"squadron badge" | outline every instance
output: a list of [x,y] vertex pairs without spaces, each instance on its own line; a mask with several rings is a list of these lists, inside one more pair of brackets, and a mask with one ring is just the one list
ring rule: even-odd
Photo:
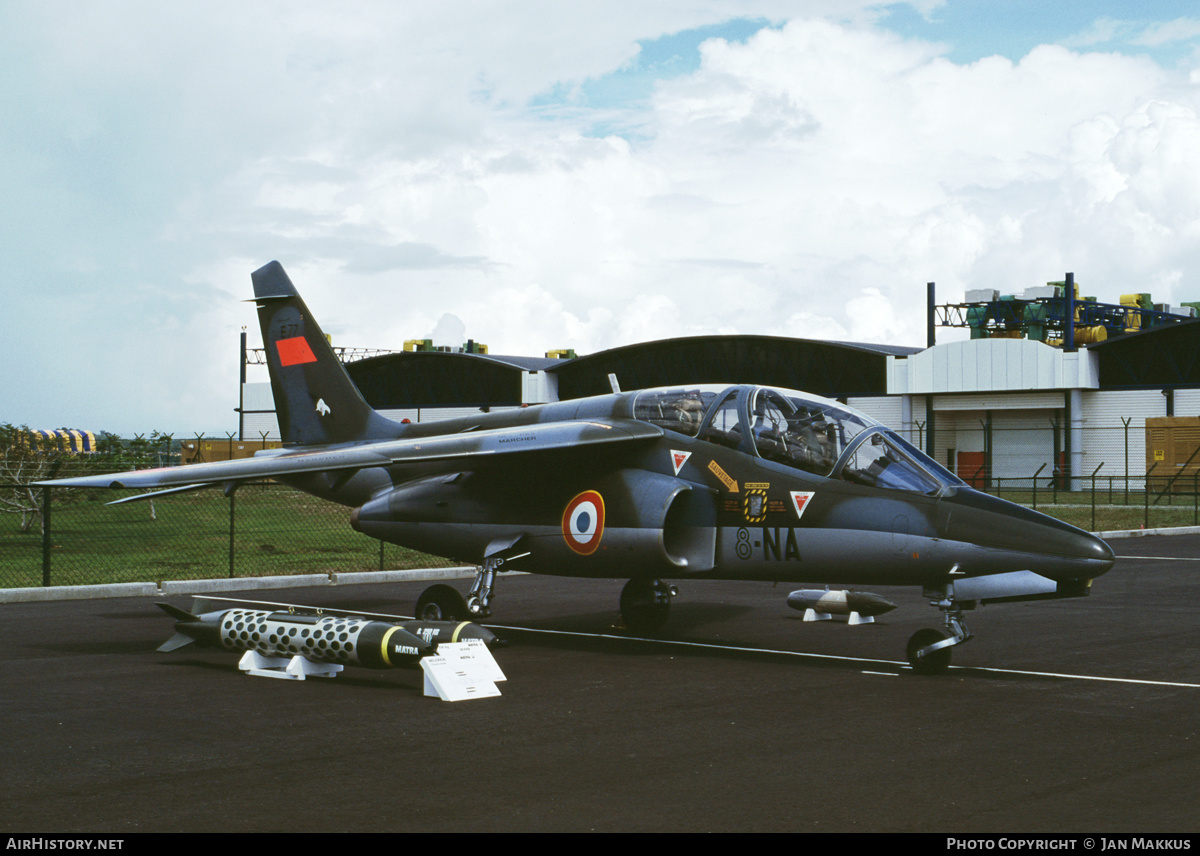
[[802,517],[804,512],[815,493],[808,491],[790,491],[791,500],[798,519]]
[[745,483],[746,490],[743,499],[743,512],[745,521],[749,523],[760,523],[765,521],[768,509],[767,494],[769,487],[769,483]]

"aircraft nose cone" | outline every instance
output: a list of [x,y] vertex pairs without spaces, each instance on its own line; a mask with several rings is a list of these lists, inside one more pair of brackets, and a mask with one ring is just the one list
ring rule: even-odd
[[949,516],[946,528],[948,537],[1012,554],[1028,557],[1030,569],[1054,578],[1089,579],[1105,574],[1114,565],[1115,555],[1107,543],[1088,532],[1038,512],[968,488],[958,492],[948,503]]
[[1081,576],[1092,578],[1099,576],[1110,570],[1115,561],[1115,554],[1112,549],[1105,541],[1083,530],[1076,530],[1072,532],[1063,532],[1058,537],[1061,541],[1060,550],[1065,562],[1067,570]]
[[1115,554],[1112,548],[1103,540],[1090,534],[1083,552],[1083,558],[1100,568],[1094,575],[1098,576],[1110,570],[1115,561]]

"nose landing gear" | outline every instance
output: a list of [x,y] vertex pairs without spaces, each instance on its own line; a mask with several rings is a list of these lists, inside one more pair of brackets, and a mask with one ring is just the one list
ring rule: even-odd
[[909,664],[915,673],[932,675],[945,673],[950,665],[953,647],[970,640],[973,636],[967,628],[963,619],[963,611],[975,607],[975,601],[959,601],[954,599],[951,586],[946,586],[925,590],[925,595],[931,598],[930,604],[942,610],[944,629],[927,628],[917,631],[909,640],[906,651]]

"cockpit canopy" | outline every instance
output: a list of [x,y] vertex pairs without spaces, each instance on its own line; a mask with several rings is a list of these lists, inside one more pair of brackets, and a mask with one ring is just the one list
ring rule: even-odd
[[633,417],[684,435],[722,445],[822,477],[841,479],[870,486],[932,494],[940,492],[943,488],[963,484],[958,478],[881,423],[839,402],[800,392],[756,386],[713,387],[699,386],[683,388],[646,390],[634,396]]

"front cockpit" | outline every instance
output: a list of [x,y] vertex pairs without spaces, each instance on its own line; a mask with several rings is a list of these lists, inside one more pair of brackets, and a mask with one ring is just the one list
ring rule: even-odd
[[869,486],[938,495],[945,488],[963,484],[959,479],[881,423],[839,402],[800,392],[758,386],[744,385],[724,388],[707,386],[647,390],[637,393],[633,401],[633,417],[671,431],[724,446],[818,476],[839,479]]

